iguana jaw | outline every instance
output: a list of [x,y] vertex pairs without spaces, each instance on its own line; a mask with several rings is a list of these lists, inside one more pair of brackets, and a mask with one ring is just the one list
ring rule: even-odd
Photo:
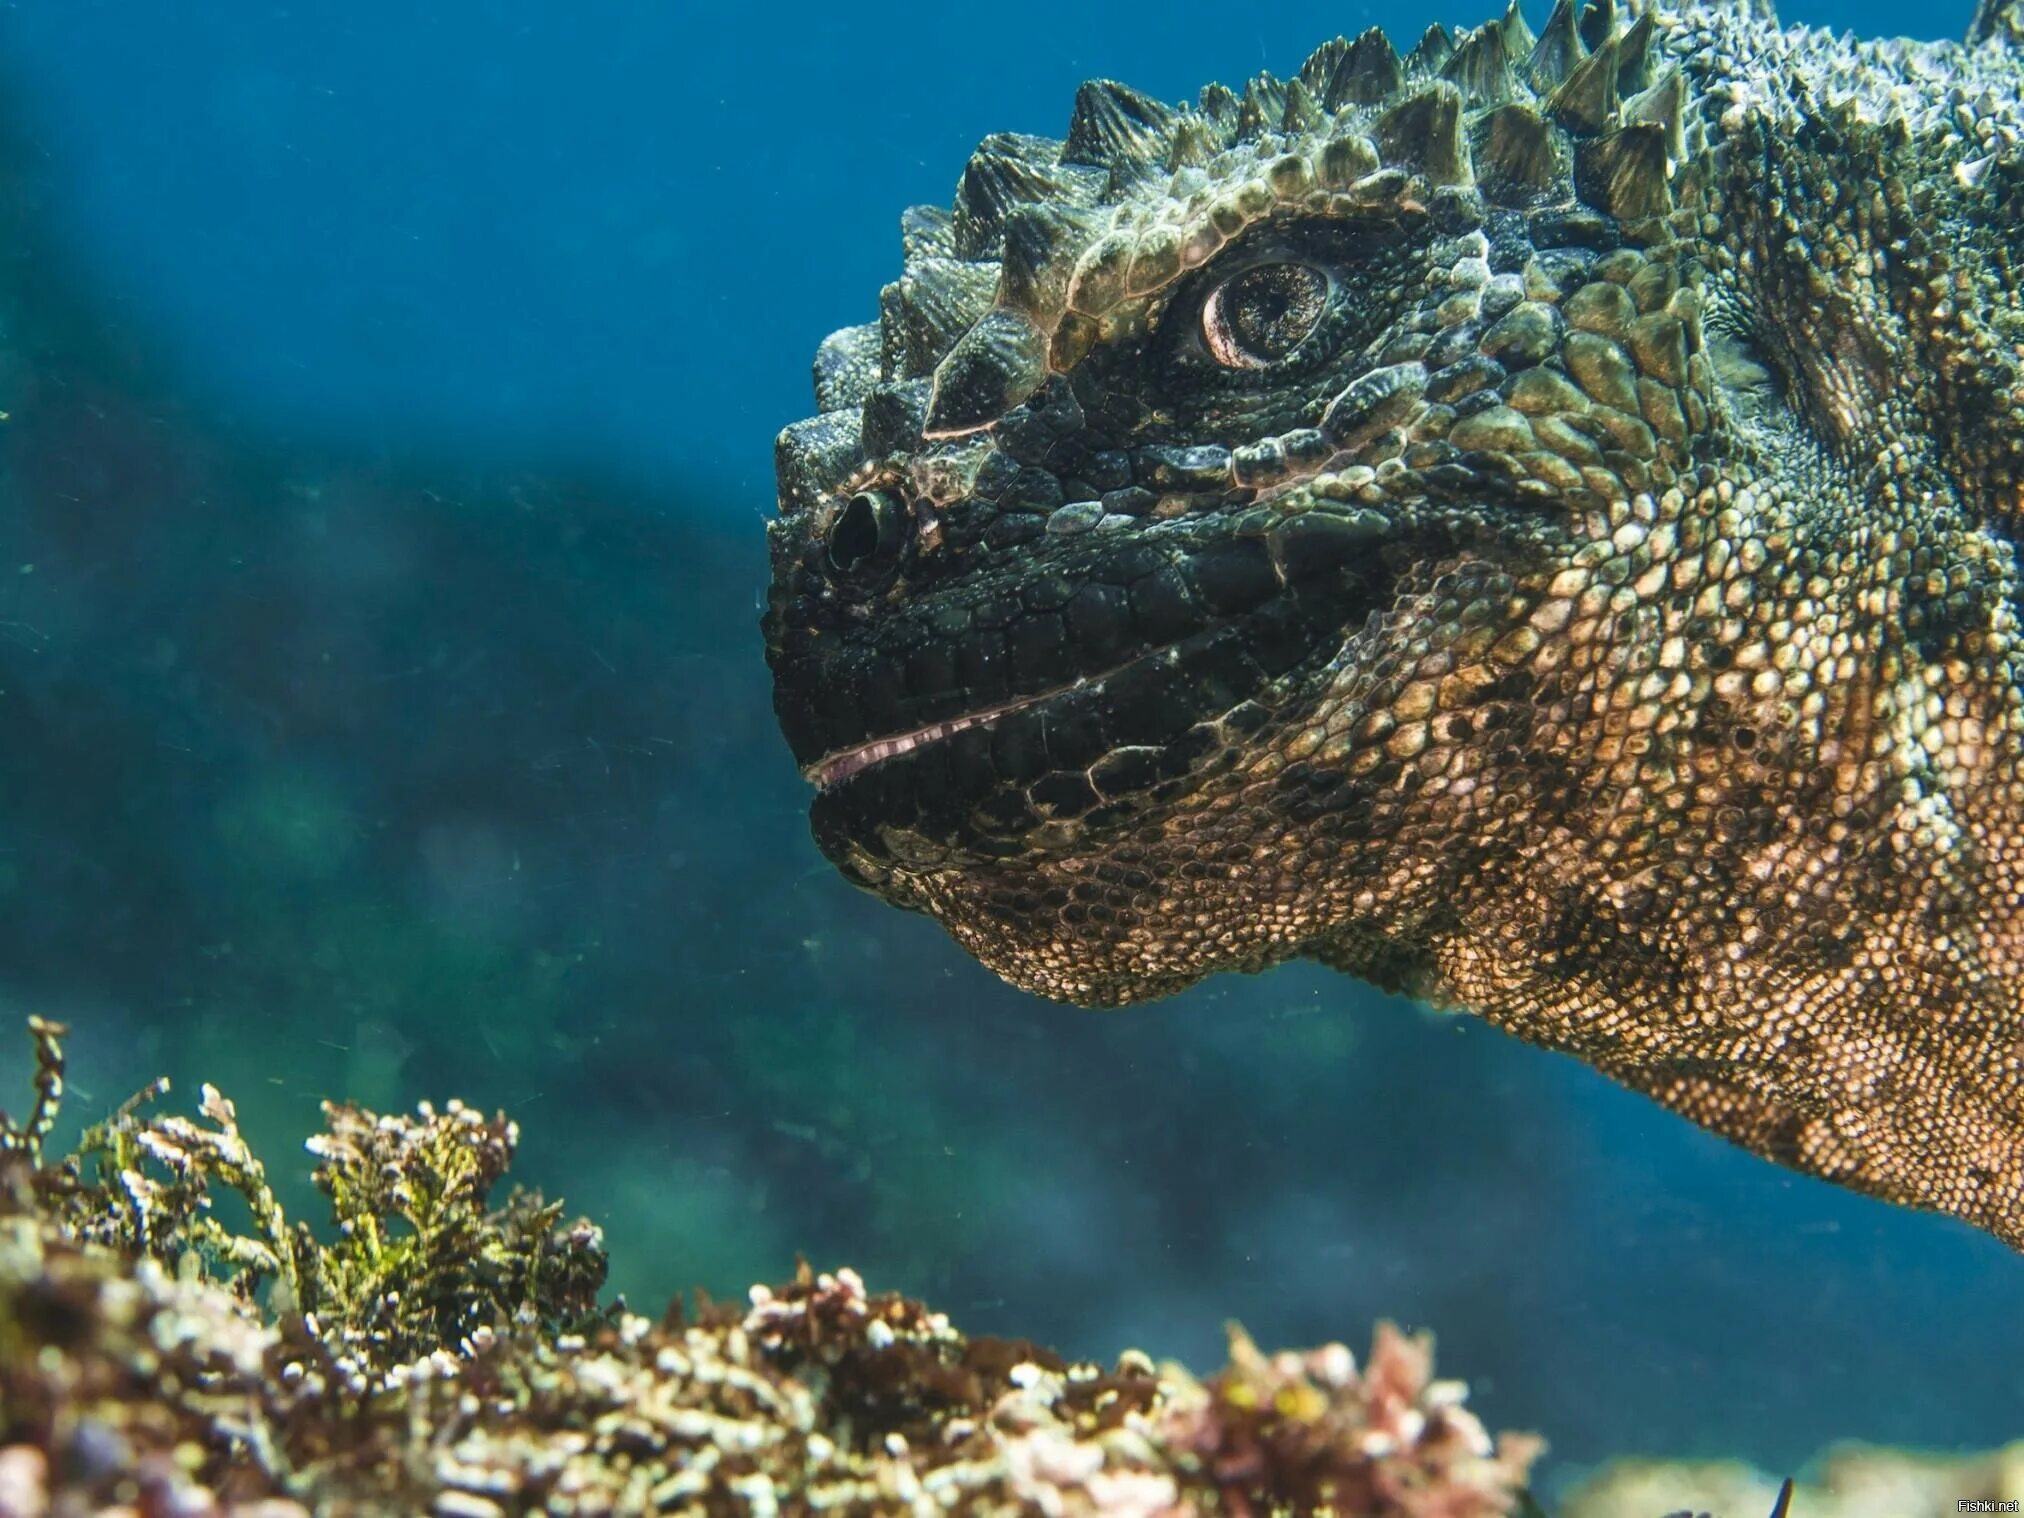
[[[889,722],[804,757],[803,775],[818,787],[814,818],[818,837],[833,857],[866,853],[893,862],[979,863],[1090,836],[1177,796],[1230,763],[1255,735],[1319,687],[1347,639],[1392,601],[1391,574],[1382,551],[1389,524],[1372,513],[1274,510],[1269,516],[1163,524],[1159,529],[1117,534],[1109,554],[1081,566],[1061,617],[1070,634],[1052,668],[1024,669],[1025,690],[978,702],[959,676],[970,669],[973,644],[961,640],[944,664],[959,675],[955,686],[915,691],[905,699],[925,720]],[[824,637],[781,636],[773,645],[784,723],[811,733],[818,721],[867,720],[875,695],[853,709],[840,685],[871,692],[894,671],[912,668],[902,647],[839,628]],[[1098,604],[1122,610],[1124,631],[1103,629],[1077,612]],[[827,692],[826,714],[788,715]],[[1135,582],[1120,565],[1146,570]]]
[[[1240,525],[1220,522],[1178,523],[1147,536],[1162,545],[1149,578],[1172,577],[1193,604],[1194,626],[1167,642],[1140,640],[1128,656],[1090,669],[1086,650],[1072,637],[1062,677],[1040,689],[963,709],[963,689],[918,693],[921,700],[944,706],[926,720],[832,748],[802,768],[804,777],[825,792],[878,765],[918,753],[964,732],[1023,714],[1062,716],[1078,697],[1100,698],[1117,683],[1162,674],[1182,681],[1198,676],[1202,701],[1178,700],[1204,719],[1217,717],[1303,666],[1332,655],[1341,638],[1382,602],[1386,571],[1376,549],[1389,524],[1372,512],[1304,511],[1296,508],[1248,515]],[[1279,621],[1300,644],[1268,668],[1207,674],[1200,666],[1232,630],[1254,628],[1261,618]],[[1116,591],[1120,607],[1132,606],[1132,585],[1088,584]],[[1149,739],[1172,725],[1153,724],[1137,735]]]

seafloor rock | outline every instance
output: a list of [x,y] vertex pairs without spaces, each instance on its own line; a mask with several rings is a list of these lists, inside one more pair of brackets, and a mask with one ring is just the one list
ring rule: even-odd
[[[412,1515],[848,1512],[1163,1515],[1326,1511],[1344,1518],[1490,1518],[1527,1510],[1523,1484],[1540,1442],[1523,1434],[1490,1441],[1455,1383],[1433,1380],[1430,1341],[1382,1325],[1363,1364],[1341,1345],[1266,1357],[1233,1328],[1229,1366],[1205,1381],[1130,1351],[1112,1368],[1073,1363],[1026,1341],[964,1337],[942,1315],[897,1294],[871,1294],[852,1271],[800,1271],[783,1287],[753,1287],[748,1306],[676,1303],[658,1323],[597,1300],[605,1259],[599,1230],[522,1191],[489,1204],[518,1142],[515,1125],[454,1104],[398,1117],[327,1105],[328,1132],[308,1142],[336,1227],[329,1243],[284,1217],[226,1099],[205,1087],[198,1120],[143,1114],[161,1082],[86,1133],[75,1155],[44,1158],[62,1091],[61,1026],[36,1021],[37,1099],[24,1123],[0,1120],[0,1518]],[[238,1197],[248,1232],[219,1221]]]
[[[1851,1444],[1832,1449],[1815,1462],[1812,1479],[1796,1483],[1788,1509],[1793,1518],[1957,1518],[1964,1513],[2016,1513],[2024,1502],[2024,1440],[1995,1451],[1965,1456],[1926,1453]],[[1559,1518],[1646,1518],[1686,1506],[1694,1513],[1751,1515],[1771,1510],[1780,1482],[1740,1462],[1623,1460],[1612,1462],[1568,1497]]]

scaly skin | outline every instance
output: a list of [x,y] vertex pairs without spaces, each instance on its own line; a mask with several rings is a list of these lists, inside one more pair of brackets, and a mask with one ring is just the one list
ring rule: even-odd
[[1084,86],[1066,142],[992,137],[966,168],[953,212],[908,212],[906,273],[883,292],[881,323],[832,336],[815,365],[820,416],[782,434],[767,640],[782,727],[813,781],[818,842],[853,881],[940,919],[967,949],[1015,985],[1089,1005],[1163,996],[1209,973],[1310,956],[1566,1051],[1759,1154],[1889,1199],[1953,1213],[2024,1247],[2024,637],[2016,536],[2024,519],[2024,197],[2016,11],[1986,6],[1970,46],[1853,43],[1729,8],[1577,16],[1563,3],[1536,38],[1516,14],[1398,56],[1378,34],[1325,46],[1285,85],[1266,76],[1175,110],[1108,83]]

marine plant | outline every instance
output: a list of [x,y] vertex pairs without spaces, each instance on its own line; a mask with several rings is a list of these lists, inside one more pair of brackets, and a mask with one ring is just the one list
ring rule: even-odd
[[1354,1518],[1493,1518],[1529,1511],[1524,1482],[1542,1443],[1527,1434],[1489,1438],[1456,1382],[1434,1379],[1431,1340],[1381,1323],[1364,1361],[1339,1344],[1267,1356],[1233,1326],[1228,1366],[1204,1380],[1130,1350],[1108,1369],[1020,1340],[963,1336],[943,1314],[896,1293],[872,1293],[854,1271],[809,1268],[739,1304],[677,1298],[657,1321],[598,1298],[607,1263],[601,1231],[525,1190],[492,1201],[519,1144],[516,1124],[452,1102],[392,1116],[326,1103],[326,1130],[306,1143],[333,1225],[322,1232],[286,1217],[225,1096],[204,1086],[195,1116],[154,1112],[168,1085],[154,1081],[54,1159],[46,1152],[64,1092],[63,1025],[34,1018],[35,1097],[22,1122],[0,1117],[0,1512],[30,1514],[418,1514],[486,1518],[512,1513],[1332,1513]]

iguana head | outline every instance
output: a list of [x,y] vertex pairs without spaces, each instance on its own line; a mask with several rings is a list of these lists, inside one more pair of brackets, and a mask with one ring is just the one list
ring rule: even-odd
[[[1568,1048],[1728,1134],[1809,1169],[1989,1221],[2024,1210],[2024,994],[2018,988],[2024,797],[2016,547],[2023,437],[2018,64],[1989,5],[1974,49],[1793,34],[1739,10],[1636,14],[1562,0],[1536,36],[1514,9],[1458,37],[1436,27],[1402,58],[1378,31],[1324,45],[1285,83],[1266,75],[1175,109],[1111,82],[1082,87],[1064,140],[992,136],[964,169],[953,206],[906,213],[904,273],[882,291],[880,321],[831,336],[815,361],[819,416],[782,433],[767,640],[782,728],[813,783],[819,845],[855,881],[936,917],[1001,976],[1052,997],[1115,1004],[1300,953],[1477,1009],[1525,1036]],[[1953,1116],[1896,1119],[1912,1069]],[[1914,1174],[1940,1133],[1955,1145],[1943,1184]]]
[[[1284,85],[1267,75],[1178,111],[1108,81],[1083,86],[1064,140],[993,136],[967,164],[951,211],[908,212],[905,274],[883,291],[880,323],[835,334],[816,360],[820,416],[783,433],[769,642],[782,724],[818,795],[817,839],[848,874],[894,900],[933,911],[1007,978],[1057,996],[1109,1002],[1160,993],[1221,965],[1259,965],[1366,918],[1343,893],[1404,829],[1433,870],[1461,847],[1455,805],[1428,794],[1387,805],[1407,767],[1428,774],[1494,740],[1492,705],[1524,697],[1523,632],[1520,581],[1577,551],[1612,497],[1667,487],[1708,422],[1689,369],[1705,370],[1697,305],[1679,258],[1644,251],[1667,227],[1669,160],[1684,151],[1685,85],[1654,53],[1650,19],[1591,50],[1566,6],[1538,39],[1515,11],[1457,43],[1437,27],[1403,60],[1379,31],[1322,48]],[[1636,337],[1652,367],[1657,428],[1641,414]],[[1566,368],[1578,356],[1607,397],[1605,413]],[[1312,834],[1322,816],[1351,824],[1330,841]]]

